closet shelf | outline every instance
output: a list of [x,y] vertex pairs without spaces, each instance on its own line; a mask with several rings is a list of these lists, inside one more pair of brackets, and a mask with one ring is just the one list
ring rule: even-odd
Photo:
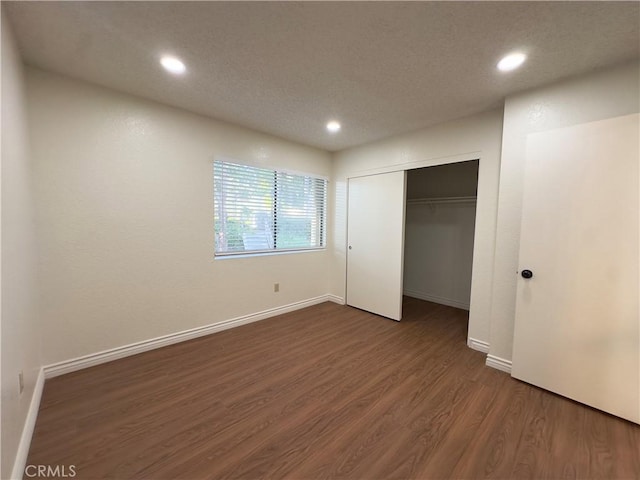
[[425,205],[448,204],[468,204],[476,202],[476,196],[464,196],[460,197],[441,197],[427,198],[407,199],[407,205]]

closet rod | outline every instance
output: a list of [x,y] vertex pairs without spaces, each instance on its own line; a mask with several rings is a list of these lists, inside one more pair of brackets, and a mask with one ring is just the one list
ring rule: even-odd
[[407,199],[407,205],[428,205],[435,204],[474,203],[476,202],[476,196],[463,196],[459,197],[441,197],[427,198]]

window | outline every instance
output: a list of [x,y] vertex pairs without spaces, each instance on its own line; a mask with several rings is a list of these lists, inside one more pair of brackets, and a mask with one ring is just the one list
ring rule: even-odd
[[215,256],[226,255],[321,248],[325,246],[326,196],[327,181],[325,179],[216,160],[214,166]]

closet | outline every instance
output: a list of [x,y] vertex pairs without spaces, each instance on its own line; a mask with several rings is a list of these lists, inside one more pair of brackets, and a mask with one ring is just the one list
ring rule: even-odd
[[459,308],[469,310],[470,298],[478,171],[478,160],[410,170],[407,171],[403,288],[404,295]]

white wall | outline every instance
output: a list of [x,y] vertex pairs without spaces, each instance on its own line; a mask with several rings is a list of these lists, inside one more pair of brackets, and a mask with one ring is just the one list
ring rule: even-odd
[[[214,260],[212,162],[215,155],[326,176],[330,174],[331,157],[328,153],[169,107],[30,68],[27,72],[29,114],[35,169],[35,184],[42,260],[41,273],[44,364],[51,363],[313,298],[328,293],[329,251]],[[273,293],[273,282],[280,282],[280,293]]]
[[331,293],[344,298],[346,285],[345,279],[346,259],[346,184],[349,177],[365,174],[450,163],[455,161],[479,159],[477,212],[474,248],[469,337],[488,343],[490,328],[490,299],[494,251],[502,124],[502,110],[497,110],[476,115],[336,153],[334,159],[331,195],[336,199],[330,212],[334,225],[333,237],[334,247],[330,283]]
[[404,265],[404,280],[403,287],[405,295],[468,310],[470,303],[474,229],[475,221],[475,202],[454,203],[416,204],[408,202],[406,210]]
[[477,193],[478,173],[478,161],[470,161],[466,162],[455,163],[434,167],[416,169],[407,171],[407,198],[412,199],[450,197],[475,197]]
[[[0,478],[10,478],[19,442],[41,364],[37,308],[38,293],[37,282],[37,258],[35,228],[31,181],[31,166],[28,141],[22,65],[8,21],[3,13],[1,20],[2,36],[2,70],[1,184],[1,279],[1,386],[2,390],[1,435],[2,452]],[[18,372],[24,371],[24,390],[21,396],[19,392]]]
[[522,199],[526,139],[529,134],[638,112],[640,100],[640,76],[638,63],[580,77],[507,98],[504,111],[504,124],[496,244],[491,316],[492,320],[490,354],[511,361],[515,310]]

